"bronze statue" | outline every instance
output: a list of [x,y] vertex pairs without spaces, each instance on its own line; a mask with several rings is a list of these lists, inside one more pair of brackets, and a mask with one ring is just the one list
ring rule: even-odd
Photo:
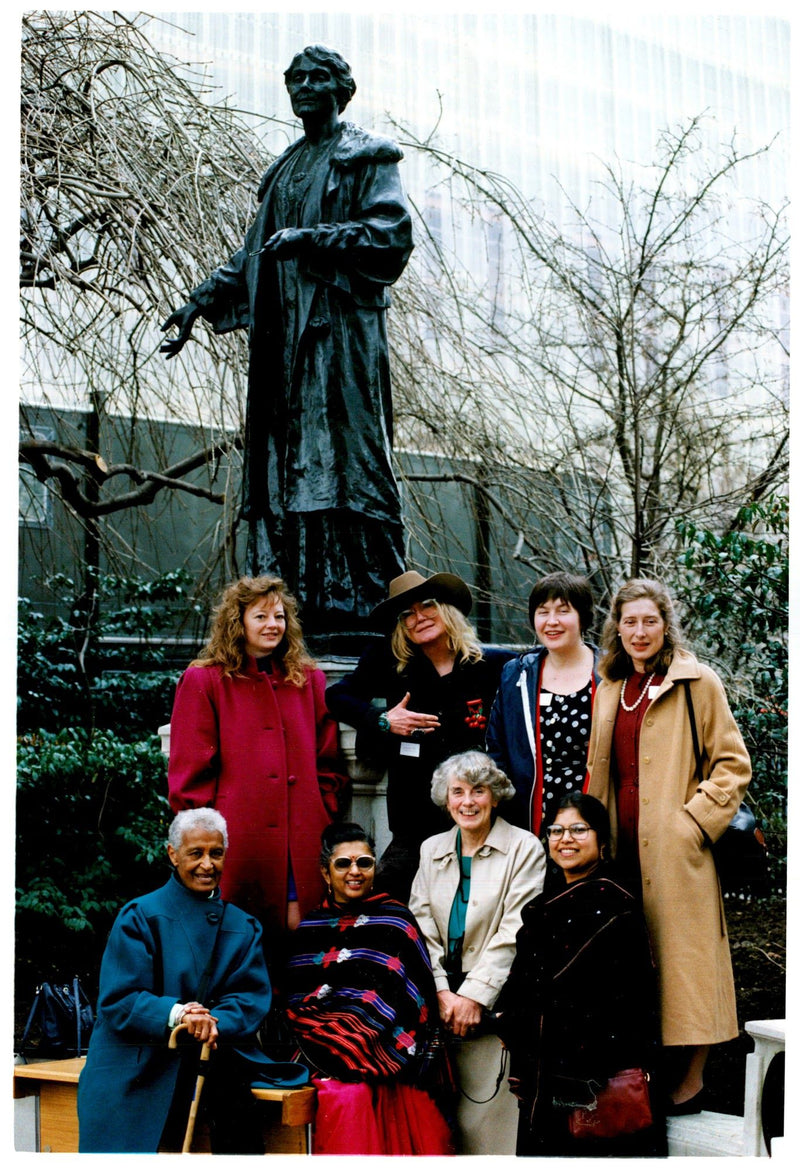
[[385,319],[390,287],[401,274],[413,247],[410,218],[396,163],[403,157],[397,145],[339,118],[356,89],[348,63],[337,53],[315,44],[297,54],[284,75],[294,113],[302,120],[304,132],[266,171],[257,194],[261,205],[240,249],[191,293],[188,302],[170,315],[161,328],[177,327],[178,333],[160,348],[170,358],[180,351],[201,315],[217,333],[245,327],[250,331],[243,512],[249,526],[247,572],[272,573],[286,580],[303,605],[304,626],[315,633],[362,629],[371,610],[384,598],[388,581],[404,570],[402,517],[398,489],[391,463],[392,409]]

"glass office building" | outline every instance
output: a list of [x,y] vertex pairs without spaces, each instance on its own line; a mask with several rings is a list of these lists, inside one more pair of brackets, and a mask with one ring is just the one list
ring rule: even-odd
[[[558,218],[566,214],[566,197],[581,207],[594,197],[603,162],[614,157],[644,165],[652,159],[660,130],[707,112],[709,151],[736,135],[742,152],[779,138],[766,164],[751,167],[746,194],[779,203],[787,193],[789,145],[789,23],[771,16],[629,15],[596,19],[574,16],[497,13],[378,15],[175,12],[148,29],[155,42],[181,59],[205,63],[215,98],[290,123],[265,134],[265,146],[277,151],[294,135],[282,74],[295,51],[318,41],[340,51],[350,63],[359,88],[346,116],[364,125],[394,133],[386,114],[423,140],[436,128],[439,142],[475,166],[505,175],[527,195],[541,200],[549,215]],[[436,179],[422,159],[410,155],[405,165],[407,186],[418,203]]]

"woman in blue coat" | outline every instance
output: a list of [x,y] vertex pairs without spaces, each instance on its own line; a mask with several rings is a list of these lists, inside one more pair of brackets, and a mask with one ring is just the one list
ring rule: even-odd
[[583,790],[595,692],[599,679],[596,666],[599,651],[584,639],[593,622],[593,598],[587,578],[557,571],[535,582],[529,600],[529,618],[540,645],[505,665],[487,727],[486,750],[517,791],[503,812],[508,822],[539,835],[552,820],[561,800]]
[[[242,1064],[268,1061],[255,1044],[255,1033],[270,1007],[271,989],[261,944],[261,927],[255,919],[220,898],[218,889],[228,841],[225,819],[213,809],[196,809],[180,812],[170,826],[167,852],[175,870],[163,887],[129,902],[120,912],[112,928],[102,961],[96,1023],[78,1088],[79,1152],[152,1153],[171,1145],[164,1133],[173,1106],[170,1134],[182,1136],[195,1077],[190,1062],[166,1046],[172,1029],[180,1022],[197,1042],[208,1041],[213,1050],[207,1089],[214,1104],[214,1067],[226,1067],[225,1088],[230,1089],[233,1055]],[[247,1116],[250,1077],[243,1077],[245,1107],[237,1122],[249,1151],[260,1142],[256,1126]],[[268,1066],[270,1074],[302,1073],[302,1067]],[[229,1139],[222,1137],[214,1148],[230,1150]],[[183,1051],[195,1058],[200,1047],[192,1045]]]

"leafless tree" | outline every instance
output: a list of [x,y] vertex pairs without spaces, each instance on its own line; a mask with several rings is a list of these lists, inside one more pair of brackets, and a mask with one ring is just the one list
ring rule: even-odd
[[[21,457],[39,479],[54,487],[86,535],[88,561],[95,561],[100,541],[119,568],[140,569],[133,551],[124,549],[112,524],[116,514],[151,504],[165,490],[204,498],[221,506],[219,531],[208,538],[210,561],[225,546],[237,503],[229,485],[237,478],[246,359],[242,351],[204,331],[190,354],[173,370],[158,354],[160,322],[207,270],[237,246],[252,209],[253,195],[265,161],[238,111],[204,101],[204,80],[152,48],[138,19],[87,13],[36,12],[23,18],[22,58],[21,315],[24,360],[22,403],[51,406],[61,412],[57,436],[45,441],[37,436],[34,411],[23,411]],[[193,436],[193,451],[172,452],[164,420],[181,421]],[[69,408],[80,410],[86,425],[75,431],[67,422]]]
[[[684,515],[719,528],[742,505],[785,483],[788,459],[788,370],[786,310],[788,234],[785,205],[745,204],[738,191],[739,173],[765,159],[770,147],[742,153],[734,140],[717,155],[705,150],[703,118],[694,118],[676,130],[663,132],[653,164],[643,169],[609,162],[593,208],[573,207],[569,227],[549,224],[541,209],[502,176],[476,169],[432,140],[422,140],[398,124],[404,148],[422,152],[441,169],[441,190],[485,229],[495,232],[499,220],[506,236],[505,269],[499,282],[490,280],[491,266],[457,270],[452,258],[439,266],[445,280],[434,307],[427,306],[432,341],[407,348],[407,365],[420,372],[401,403],[403,425],[439,443],[446,424],[438,402],[455,407],[456,429],[447,436],[449,450],[500,466],[539,469],[541,494],[527,499],[522,512],[545,514],[610,588],[621,574],[658,573],[671,568],[675,519]],[[540,539],[532,539],[522,523],[517,555],[529,544],[541,563]],[[518,499],[512,487],[496,485],[500,499]],[[418,315],[421,306],[404,303],[403,310]]]

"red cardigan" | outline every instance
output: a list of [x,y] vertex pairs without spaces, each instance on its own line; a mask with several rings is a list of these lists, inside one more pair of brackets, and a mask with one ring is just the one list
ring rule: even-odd
[[168,778],[170,805],[174,811],[212,805],[227,818],[229,846],[221,888],[222,896],[274,927],[286,925],[287,879],[290,858],[302,916],[319,903],[324,889],[319,868],[320,834],[336,813],[338,794],[347,781],[338,753],[337,726],[324,705],[325,675],[319,670],[308,670],[304,687],[289,685],[278,670],[271,676],[257,670],[254,658],[247,657],[243,675],[224,675],[218,666],[189,667],[178,682],[172,716]]

